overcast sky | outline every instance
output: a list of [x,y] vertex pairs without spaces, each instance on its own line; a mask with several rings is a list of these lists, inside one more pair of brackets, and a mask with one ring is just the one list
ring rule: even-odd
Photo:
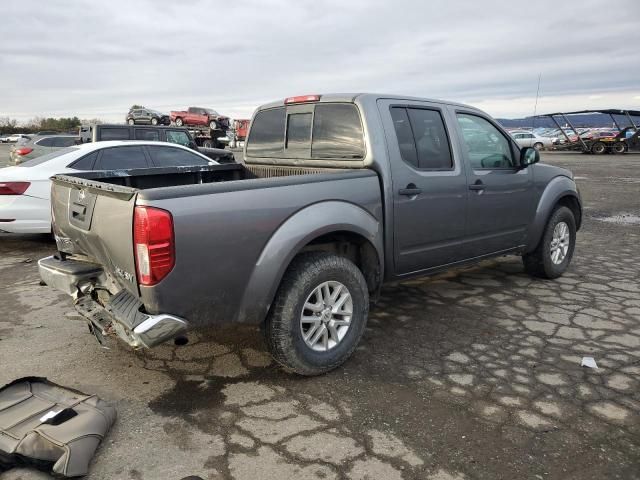
[[258,104],[292,95],[328,92],[386,92],[467,102],[500,117],[518,117],[533,114],[538,75],[542,74],[538,112],[604,107],[640,108],[640,9],[637,0],[526,1],[346,0],[240,0],[224,1],[131,0],[125,1],[5,0],[0,3],[0,114],[23,121],[35,116],[75,116],[122,122],[129,106],[135,103],[165,111],[191,106],[211,107],[234,118],[248,117]]

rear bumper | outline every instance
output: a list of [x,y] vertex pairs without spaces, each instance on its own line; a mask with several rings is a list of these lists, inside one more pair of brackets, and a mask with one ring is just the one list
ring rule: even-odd
[[61,260],[52,256],[41,259],[38,263],[40,276],[44,283],[73,297],[76,310],[89,322],[90,328],[102,345],[106,336],[115,334],[134,348],[150,348],[173,338],[185,332],[189,326],[186,320],[169,314],[150,315],[143,311],[143,305],[137,298],[124,289],[112,296],[104,306],[92,298],[92,292],[105,286],[107,281],[105,273],[100,265],[74,260]]

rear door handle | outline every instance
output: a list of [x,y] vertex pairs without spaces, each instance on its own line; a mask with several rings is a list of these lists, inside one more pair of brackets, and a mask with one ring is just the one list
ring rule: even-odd
[[481,180],[478,180],[473,184],[468,185],[469,190],[476,191],[481,191],[485,189],[485,186]]
[[398,192],[400,195],[409,196],[415,196],[421,193],[422,193],[422,189],[415,186],[416,185],[411,184],[404,188],[399,190]]

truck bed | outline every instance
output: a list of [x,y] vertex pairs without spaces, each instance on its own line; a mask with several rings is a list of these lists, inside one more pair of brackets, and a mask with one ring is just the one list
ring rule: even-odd
[[[346,216],[364,216],[374,225],[381,223],[382,211],[381,191],[377,174],[369,169],[312,168],[296,166],[230,164],[198,167],[178,167],[121,171],[99,171],[53,176],[52,209],[58,249],[74,258],[84,259],[102,267],[110,279],[109,290],[112,296],[124,289],[141,301],[147,314],[168,313],[187,319],[193,327],[232,322],[257,322],[264,318],[266,296],[272,282],[253,277],[267,244],[274,244],[277,250],[286,248],[279,235],[294,243],[286,249],[293,254],[297,243],[305,244],[335,222],[338,229]],[[168,211],[172,214],[175,236],[175,267],[160,283],[152,287],[139,285],[136,278],[133,238],[133,219],[135,206],[150,206]],[[270,283],[257,290],[254,282]],[[371,227],[380,235],[379,227]],[[318,223],[320,216],[327,220]]]

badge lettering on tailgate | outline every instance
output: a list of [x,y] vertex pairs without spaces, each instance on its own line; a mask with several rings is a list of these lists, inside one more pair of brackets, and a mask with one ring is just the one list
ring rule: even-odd
[[114,267],[116,275],[120,277],[129,282],[134,283],[135,281],[134,275],[126,271],[119,267],[114,265]]

